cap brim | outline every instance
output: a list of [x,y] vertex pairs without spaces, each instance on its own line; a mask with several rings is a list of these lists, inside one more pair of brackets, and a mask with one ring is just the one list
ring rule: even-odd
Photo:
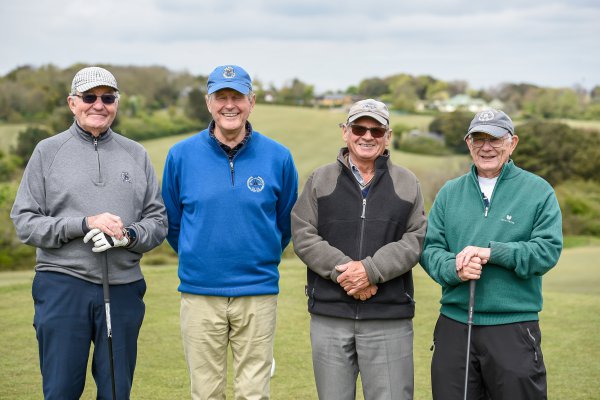
[[493,136],[499,138],[505,136],[506,134],[510,134],[510,131],[504,128],[493,125],[477,125],[468,131],[464,138],[473,133],[485,133]]
[[227,88],[235,90],[245,95],[246,95],[250,93],[250,88],[244,85],[238,83],[232,82],[224,82],[220,83],[211,85],[208,89],[208,94],[211,94],[219,90]]
[[361,117],[368,117],[372,118],[376,120],[382,124],[387,126],[390,122],[385,118],[377,114],[370,112],[360,112],[348,118],[348,122],[350,123]]
[[77,91],[81,93],[97,87],[104,86],[112,88],[118,91],[118,88],[113,85],[113,84],[106,82],[102,81],[98,81],[96,82],[92,82],[83,84],[77,87],[76,88]]

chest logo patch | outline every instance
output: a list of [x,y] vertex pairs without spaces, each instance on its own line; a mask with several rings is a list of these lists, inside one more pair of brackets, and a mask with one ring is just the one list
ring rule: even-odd
[[127,171],[123,171],[122,173],[121,171],[121,180],[124,182],[128,183],[132,183],[129,173]]
[[515,223],[512,219],[513,219],[512,215],[508,214],[503,218],[502,217],[501,221],[504,222],[512,224],[516,224]]
[[259,176],[255,176],[257,177],[250,176],[247,181],[247,188],[253,192],[261,192],[264,188],[264,184],[265,186],[264,179]]

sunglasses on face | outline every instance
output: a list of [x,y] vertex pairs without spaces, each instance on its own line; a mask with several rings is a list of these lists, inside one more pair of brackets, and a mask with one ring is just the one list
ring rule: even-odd
[[99,96],[100,98],[103,104],[112,104],[116,102],[117,96],[113,94],[101,94],[103,95],[98,96],[95,94],[86,94],[78,95],[80,94],[76,94],[73,96],[80,97],[84,103],[89,104],[94,104]]
[[364,136],[370,130],[372,138],[380,138],[384,137],[388,130],[386,127],[367,127],[360,125],[354,124],[350,124],[349,126],[353,134],[360,137]]

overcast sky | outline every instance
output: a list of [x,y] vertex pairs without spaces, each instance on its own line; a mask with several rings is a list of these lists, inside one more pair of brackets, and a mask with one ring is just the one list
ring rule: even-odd
[[124,65],[162,65],[174,70],[206,75],[218,64],[239,64],[254,77],[279,86],[296,77],[316,87],[317,91],[344,89],[369,77],[383,77],[398,73],[425,74],[444,80],[466,80],[472,88],[486,88],[504,82],[524,82],[553,87],[571,87],[575,84],[590,88],[600,83],[600,0],[521,1],[415,0],[344,0],[252,0],[248,1],[220,0],[105,0],[93,2],[77,0],[38,0],[20,1],[0,0],[0,24],[3,28],[0,50],[0,75],[22,65],[38,66],[50,63],[63,67],[79,62],[90,64],[105,63]]

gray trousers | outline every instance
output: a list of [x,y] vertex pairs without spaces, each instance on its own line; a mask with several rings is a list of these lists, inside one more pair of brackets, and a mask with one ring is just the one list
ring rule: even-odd
[[312,314],[310,329],[312,349],[313,367],[319,400],[354,400],[356,396],[356,381],[360,371],[365,400],[413,400],[414,382],[413,353],[413,324],[411,319],[379,320],[357,320],[329,317]]

